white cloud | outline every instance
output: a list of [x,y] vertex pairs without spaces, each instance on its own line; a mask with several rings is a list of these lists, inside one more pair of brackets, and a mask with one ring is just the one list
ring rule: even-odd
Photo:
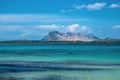
[[79,24],[71,24],[73,25],[69,25],[68,28],[70,32],[75,32],[76,28],[80,27],[79,26]]
[[68,31],[72,32],[76,32],[87,33],[91,33],[92,31],[93,30],[89,27],[85,26],[81,26],[78,24],[73,24],[68,26],[67,27]]
[[87,30],[90,29],[86,26],[81,26],[81,30]]
[[107,4],[104,2],[102,2],[100,3],[89,4],[85,7],[89,10],[100,10]]
[[0,32],[9,31],[17,31],[23,28],[22,26],[18,25],[0,25]]
[[81,5],[74,4],[76,5],[74,6],[76,10],[77,9],[81,9],[86,7],[86,5],[85,4]]
[[[49,25],[40,25],[30,26],[29,28],[25,28],[25,27],[24,25],[24,30],[22,30],[22,34],[19,36],[24,37],[31,35],[41,35],[41,31],[50,32],[48,31],[60,30],[58,29],[62,28],[62,26],[54,25],[56,24],[53,24]],[[26,27],[27,27],[27,26],[26,25]]]
[[86,26],[81,26],[78,24],[74,24],[66,26],[64,25],[57,25],[54,24],[50,25],[38,25],[33,27],[36,29],[47,31],[51,31],[55,30],[55,31],[68,32],[85,32],[89,33],[92,32],[91,28],[90,28]]
[[92,32],[92,29],[89,27],[85,26],[81,26],[80,29],[81,32],[90,33]]
[[111,28],[116,29],[120,29],[120,25],[115,25]]
[[57,25],[53,24],[51,25],[39,25],[35,26],[36,28],[43,29],[57,29],[59,27]]
[[40,14],[0,14],[0,22],[3,23],[10,23],[14,22],[12,23],[21,22],[19,23],[23,22],[21,23],[26,22],[47,22],[48,21],[49,23],[50,20],[55,18],[55,19],[59,17],[59,16],[54,15]]
[[[74,4],[71,9],[65,9],[67,10],[63,9],[62,8],[61,12],[69,12],[82,9],[93,10],[100,10],[104,8],[108,8],[109,7],[105,5],[108,3],[104,2],[96,2],[98,3],[88,4],[80,4],[82,5],[78,4]],[[114,3],[110,5],[109,8],[120,8],[120,4],[118,3]]]
[[111,8],[120,8],[120,5],[118,4],[112,4],[108,7]]
[[28,22],[32,23],[39,22],[44,23],[48,23],[53,22],[51,23],[56,22],[68,22],[83,21],[88,21],[88,19],[83,19],[75,18],[71,19],[70,17],[61,16],[59,15],[45,14],[0,14],[0,23],[28,23]]
[[61,12],[70,12],[74,10],[71,9],[62,9]]
[[16,36],[17,35],[20,37],[35,36],[42,36],[46,34],[50,31],[54,31],[67,32],[75,32],[80,33],[78,32],[82,33],[82,32],[86,33],[90,33],[91,32],[91,28],[90,28],[86,26],[80,26],[79,24],[65,25],[60,25],[53,24],[49,25],[35,25],[31,26],[17,25],[0,25],[0,33],[14,33],[12,32],[17,31],[17,32]]
[[105,2],[101,2],[101,3],[88,4],[78,5],[80,4],[75,4],[74,7],[76,9],[81,9],[85,8],[89,10],[100,10],[107,4]]

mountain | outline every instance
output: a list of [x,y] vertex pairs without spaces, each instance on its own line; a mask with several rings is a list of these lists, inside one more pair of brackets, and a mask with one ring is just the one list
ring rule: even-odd
[[92,41],[100,39],[99,38],[93,35],[86,34],[76,33],[70,33],[72,32],[65,33],[61,33],[57,31],[52,31],[54,32],[49,32],[48,35],[47,35],[40,41],[83,41],[87,42]]

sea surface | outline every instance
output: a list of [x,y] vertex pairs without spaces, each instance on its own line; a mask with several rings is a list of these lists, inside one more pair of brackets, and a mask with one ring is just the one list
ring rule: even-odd
[[0,79],[5,78],[11,78],[19,80],[120,80],[120,44],[74,44],[0,44]]

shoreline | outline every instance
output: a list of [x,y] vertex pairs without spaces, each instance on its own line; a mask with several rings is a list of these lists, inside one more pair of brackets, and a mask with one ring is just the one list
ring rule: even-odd
[[13,40],[9,41],[0,41],[0,44],[120,44],[120,40],[99,40],[86,42],[82,41],[46,41],[32,40]]

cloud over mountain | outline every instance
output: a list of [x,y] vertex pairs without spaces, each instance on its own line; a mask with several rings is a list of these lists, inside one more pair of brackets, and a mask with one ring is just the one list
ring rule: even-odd
[[[91,29],[89,27],[85,26],[81,26],[78,24],[64,25],[48,24],[50,25],[37,25],[29,26],[15,25],[0,25],[0,32],[5,32],[3,33],[10,32],[17,32],[20,34],[17,36],[22,37],[23,37],[35,35],[41,35],[39,36],[43,35],[42,36],[49,32],[50,31],[54,31],[69,32],[77,32],[86,33],[90,33]],[[45,34],[42,33],[43,31],[44,33]]]

